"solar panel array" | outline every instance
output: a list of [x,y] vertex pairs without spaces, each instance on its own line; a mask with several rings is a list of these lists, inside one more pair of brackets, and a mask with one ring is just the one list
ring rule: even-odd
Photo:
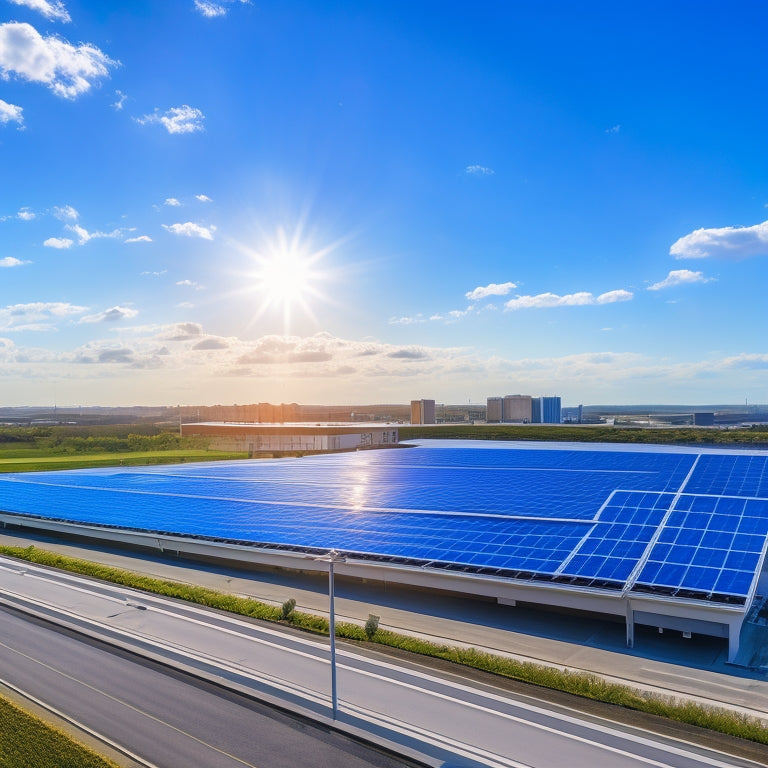
[[464,571],[502,578],[535,579],[606,590],[648,592],[685,598],[744,603],[752,592],[768,541],[768,455],[626,449],[531,448],[509,443],[479,444],[466,441],[425,441],[416,448],[379,450],[291,459],[0,475],[0,509],[15,514],[308,552],[336,549],[360,558],[424,567]]

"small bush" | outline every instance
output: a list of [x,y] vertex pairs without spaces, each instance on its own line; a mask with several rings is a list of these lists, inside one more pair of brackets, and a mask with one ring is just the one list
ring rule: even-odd
[[296,599],[290,598],[283,603],[281,607],[281,616],[283,620],[290,620],[291,617],[295,610],[296,604]]
[[380,617],[370,613],[364,627],[366,636],[369,641],[372,641],[378,630]]

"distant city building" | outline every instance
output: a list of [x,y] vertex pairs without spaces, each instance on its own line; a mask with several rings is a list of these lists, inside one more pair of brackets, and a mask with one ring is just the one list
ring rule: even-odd
[[531,423],[533,414],[532,411],[532,397],[527,395],[508,395],[503,398],[502,421],[506,423]]
[[561,398],[558,396],[549,396],[545,397],[533,398],[532,403],[532,423],[560,424],[562,420],[562,413]]
[[503,399],[500,397],[487,397],[486,416],[486,423],[499,423],[502,421],[503,403]]
[[411,424],[436,424],[435,400],[411,400]]

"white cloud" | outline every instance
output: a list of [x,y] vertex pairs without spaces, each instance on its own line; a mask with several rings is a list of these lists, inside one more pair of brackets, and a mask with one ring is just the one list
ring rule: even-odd
[[616,124],[605,130],[606,133],[611,134],[615,134],[619,133],[621,129],[621,125],[620,124]]
[[519,296],[506,302],[504,306],[508,310],[514,310],[532,308],[544,308],[568,306],[582,306],[613,303],[632,300],[633,296],[631,292],[621,289],[604,293],[596,297],[591,292],[579,292],[562,296],[549,292],[536,295]]
[[170,225],[162,225],[164,229],[174,234],[190,237],[198,237],[209,240],[213,240],[213,233],[217,230],[215,226],[206,227],[192,222],[178,223]]
[[701,271],[682,270],[672,270],[665,279],[649,286],[648,289],[654,291],[685,284],[710,282],[713,279],[705,277]]
[[163,115],[156,110],[153,114],[134,119],[141,124],[160,124],[171,134],[181,134],[202,131],[204,116],[201,110],[186,105],[169,109]]
[[[207,18],[217,18],[225,16],[229,10],[227,6],[232,4],[238,0],[219,0],[217,3],[212,0],[194,0],[194,7],[200,14]],[[239,0],[241,4],[250,4],[250,0]]]
[[16,218],[25,221],[30,221],[36,219],[36,214],[28,207],[23,207],[16,213]]
[[160,276],[167,273],[167,270],[163,269],[165,270],[151,271],[144,271],[140,273],[143,276]]
[[175,207],[181,206],[181,202],[176,198],[171,197],[166,199],[164,202],[164,205],[168,206]]
[[513,290],[517,288],[517,284],[510,282],[499,284],[492,283],[486,286],[477,287],[471,291],[467,292],[464,297],[473,302],[490,296],[501,296],[509,294]]
[[211,198],[204,194],[199,194],[195,196],[198,201],[206,203],[208,202],[212,202]]
[[81,323],[107,323],[120,321],[121,320],[135,318],[138,314],[138,310],[126,307],[116,306],[96,314],[84,316],[78,321]]
[[72,240],[68,238],[59,238],[51,237],[44,241],[43,246],[58,249],[66,249],[70,248],[73,244]]
[[738,260],[755,256],[768,256],[768,221],[748,227],[732,227],[699,229],[677,240],[670,248],[670,254],[678,259],[697,258],[722,258]]
[[58,207],[54,207],[53,212],[56,218],[62,221],[74,221],[78,219],[79,215],[78,211],[73,207],[69,205]]
[[480,165],[470,165],[465,168],[465,173],[472,175],[476,175],[480,176],[487,175],[494,175],[495,171],[491,168]]
[[177,286],[194,288],[196,290],[202,290],[202,286],[198,283],[194,281],[187,279],[176,281]]
[[17,258],[8,256],[8,257],[0,258],[0,268],[9,268],[19,266],[30,263],[32,262],[27,261],[22,261]]
[[77,224],[73,225],[67,225],[66,229],[74,233],[78,236],[78,244],[81,246],[93,239],[108,238],[117,238],[122,236],[122,230],[114,230],[110,233],[98,231],[90,232],[83,227]]
[[227,9],[222,5],[218,3],[210,2],[207,0],[195,0],[194,4],[196,9],[204,16],[207,18],[211,18],[220,17],[226,15]]
[[52,330],[58,322],[74,315],[82,314],[88,308],[61,302],[34,302],[30,303],[10,305],[0,309],[0,330],[9,331],[36,330],[34,331]]
[[87,44],[73,45],[56,36],[42,37],[31,24],[11,22],[0,25],[0,75],[6,79],[14,74],[26,80],[47,85],[57,96],[73,99],[89,90],[96,81],[107,76],[110,68],[118,65],[94,45]]
[[40,13],[47,19],[51,21],[59,21],[67,23],[72,20],[64,4],[61,0],[54,0],[52,3],[47,0],[8,0],[12,3],[30,8]]
[[122,111],[124,104],[127,99],[127,95],[120,90],[115,91],[116,100],[111,106],[118,111]]
[[24,119],[23,116],[23,108],[9,103],[1,99],[0,100],[0,125],[16,122],[19,129],[23,128]]
[[135,237],[129,238],[124,241],[126,243],[152,242],[152,238],[146,235],[142,235]]

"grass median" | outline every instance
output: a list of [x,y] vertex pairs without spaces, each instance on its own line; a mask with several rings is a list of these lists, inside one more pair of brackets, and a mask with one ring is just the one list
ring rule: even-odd
[[51,726],[0,696],[0,767],[5,768],[119,768],[116,764],[99,755],[75,741],[61,731]]
[[[654,715],[762,744],[768,744],[768,729],[759,719],[728,710],[675,699],[638,690],[628,686],[609,682],[596,675],[511,659],[470,648],[462,648],[436,643],[381,629],[369,636],[362,625],[338,621],[336,625],[336,637],[363,642],[368,642],[446,661],[534,685]],[[319,634],[328,634],[329,624],[324,617],[293,610],[286,613],[281,608],[258,601],[197,586],[159,579],[77,558],[65,556],[32,546],[26,547],[0,546],[0,554],[164,596],[261,620],[286,624]]]

